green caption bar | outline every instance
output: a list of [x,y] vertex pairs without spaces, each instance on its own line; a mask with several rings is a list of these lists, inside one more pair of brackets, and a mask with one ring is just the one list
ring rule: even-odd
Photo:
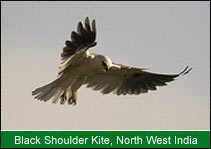
[[84,148],[82,147],[91,148],[210,148],[210,131],[1,131],[1,147],[4,148],[73,148],[71,147],[78,148]]

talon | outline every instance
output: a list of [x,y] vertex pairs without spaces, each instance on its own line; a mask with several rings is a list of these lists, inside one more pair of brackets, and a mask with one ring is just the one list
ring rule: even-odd
[[64,92],[60,97],[61,99],[60,104],[64,104],[67,99],[67,97],[65,91]]
[[72,99],[70,97],[68,100],[68,104],[73,104]]
[[62,103],[62,106],[65,102],[65,99],[62,98],[60,102],[61,105]]
[[73,107],[74,106],[77,104],[76,101],[71,102],[73,103]]
[[[68,104],[75,106],[77,103],[77,97],[76,92],[73,92],[72,90],[72,95],[68,100]],[[65,100],[67,100],[67,97],[65,97]]]

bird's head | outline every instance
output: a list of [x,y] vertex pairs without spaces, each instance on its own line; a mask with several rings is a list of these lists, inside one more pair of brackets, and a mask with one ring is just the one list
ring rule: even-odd
[[103,70],[103,71],[107,72],[110,68],[112,66],[112,62],[111,59],[106,56],[102,55],[98,55],[99,63],[100,61],[100,66]]

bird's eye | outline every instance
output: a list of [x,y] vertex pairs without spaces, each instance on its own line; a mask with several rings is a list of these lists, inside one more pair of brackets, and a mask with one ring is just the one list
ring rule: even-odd
[[107,67],[107,65],[103,60],[102,62],[103,66],[106,67]]

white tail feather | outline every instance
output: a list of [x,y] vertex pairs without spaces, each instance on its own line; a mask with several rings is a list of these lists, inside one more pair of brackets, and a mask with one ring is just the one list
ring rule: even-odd
[[53,101],[54,103],[58,101],[59,96],[63,93],[64,89],[63,89],[59,86],[60,78],[57,78],[56,80],[42,87],[35,89],[32,93],[32,95],[36,95],[35,98],[36,99],[43,101],[45,101],[45,102],[49,100],[53,97]]

